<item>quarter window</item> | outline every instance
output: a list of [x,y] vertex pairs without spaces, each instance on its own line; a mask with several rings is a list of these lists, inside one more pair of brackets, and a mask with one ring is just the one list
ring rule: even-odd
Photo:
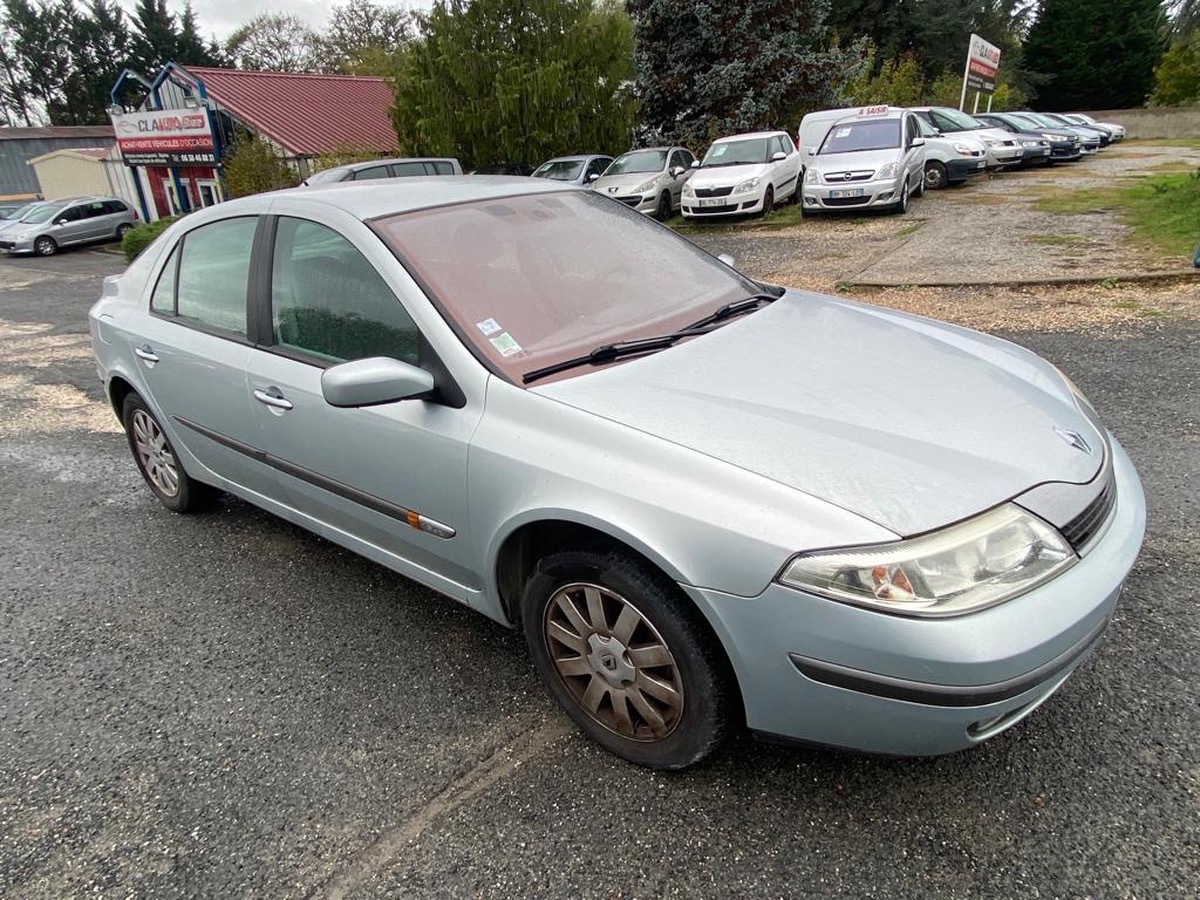
[[242,335],[246,334],[246,307],[252,243],[258,219],[254,217],[240,217],[215,222],[188,232],[183,241],[177,280],[177,315],[205,325]]
[[348,240],[328,227],[305,220],[283,217],[278,222],[272,269],[272,313],[275,344],[331,363],[376,356],[384,356],[415,364],[418,360],[417,329],[411,318],[378,272]]
[[175,296],[176,274],[179,256],[178,246],[171,254],[167,263],[163,268],[151,299],[151,308],[155,311],[167,315],[173,315],[175,311]]

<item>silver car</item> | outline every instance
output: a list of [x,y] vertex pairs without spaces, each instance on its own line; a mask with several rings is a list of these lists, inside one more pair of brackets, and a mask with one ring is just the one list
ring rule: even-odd
[[921,137],[917,117],[909,111],[882,106],[864,109],[859,114],[839,120],[830,128],[821,143],[808,149],[801,196],[801,215],[837,210],[879,208],[906,213],[910,197],[924,195],[925,139]]
[[681,208],[682,187],[692,174],[691,167],[696,157],[686,148],[675,146],[649,148],[630,151],[618,157],[592,185],[593,189],[636,209],[664,221]]
[[613,161],[613,157],[602,155],[578,155],[574,156],[556,157],[545,162],[532,173],[533,177],[544,178],[568,184],[587,185],[599,178]]
[[312,185],[350,181],[361,181],[420,176],[462,175],[463,171],[458,160],[454,158],[394,158],[365,161],[333,167],[316,172],[304,181],[304,185]]
[[976,745],[1024,718],[1059,687],[1102,637],[1144,536],[1143,492],[1129,458],[1073,384],[1053,366],[1012,344],[956,327],[850,301],[756,283],[618,201],[544,180],[447,178],[407,182],[383,193],[366,185],[335,185],[248,197],[195,212],[174,224],[120,276],[108,279],[89,319],[98,372],[149,489],[172,511],[194,512],[225,490],[523,632],[540,677],[579,727],[612,752],[642,765],[679,769],[707,756],[738,726],[777,736],[888,754],[939,754]]
[[20,220],[7,224],[0,232],[0,249],[12,254],[33,254],[46,257],[55,254],[60,248],[93,242],[120,240],[138,221],[138,214],[121,198],[99,196],[45,202],[27,211]]

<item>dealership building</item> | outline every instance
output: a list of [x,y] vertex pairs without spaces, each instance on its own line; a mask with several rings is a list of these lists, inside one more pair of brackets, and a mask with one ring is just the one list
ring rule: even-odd
[[[227,198],[221,164],[238,128],[264,139],[302,180],[312,172],[312,160],[323,154],[345,150],[366,150],[383,156],[397,152],[397,138],[388,111],[395,98],[383,78],[353,76],[241,71],[169,63],[152,80],[126,69],[113,87],[111,116],[121,159],[133,175],[134,201],[147,221],[215,204]],[[135,106],[122,105],[120,97],[140,96]]]

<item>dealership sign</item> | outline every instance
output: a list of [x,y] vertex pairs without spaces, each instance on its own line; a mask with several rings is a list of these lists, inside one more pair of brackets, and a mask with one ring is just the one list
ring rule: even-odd
[[216,163],[215,147],[208,114],[205,110],[182,109],[178,110],[159,110],[111,115],[119,149],[126,165],[212,166]]
[[983,93],[990,94],[994,92],[1001,55],[1001,50],[973,33],[970,40],[966,74],[966,85],[968,89]]

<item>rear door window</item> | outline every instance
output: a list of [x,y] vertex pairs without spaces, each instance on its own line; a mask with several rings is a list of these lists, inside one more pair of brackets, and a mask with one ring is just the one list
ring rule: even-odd
[[361,180],[380,179],[392,177],[387,165],[381,165],[360,170],[355,173],[355,180]]
[[247,292],[253,241],[258,221],[257,217],[238,217],[207,224],[187,233],[183,240],[177,280],[177,313],[180,318],[191,320],[199,324],[244,336],[247,330]]

